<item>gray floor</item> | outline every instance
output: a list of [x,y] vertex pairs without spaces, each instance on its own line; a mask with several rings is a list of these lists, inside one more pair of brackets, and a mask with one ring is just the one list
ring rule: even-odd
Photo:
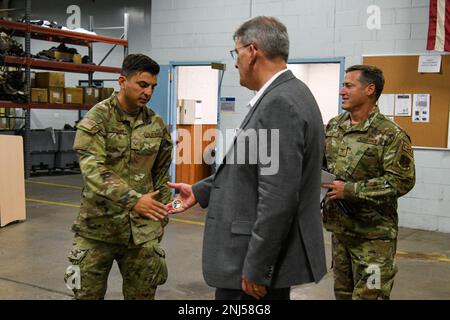
[[[27,221],[14,223],[0,229],[0,299],[71,299],[72,295],[63,282],[63,274],[68,265],[66,257],[71,245],[73,234],[68,230],[77,213],[82,182],[80,175],[59,176],[32,178],[26,182],[27,212]],[[450,299],[450,234],[439,233],[408,229],[400,229],[397,262],[399,271],[392,294],[392,299]],[[163,243],[166,250],[169,269],[169,279],[157,292],[157,299],[189,300],[194,299],[213,299],[213,290],[204,283],[201,271],[201,251],[204,211],[197,207],[188,213],[175,216],[167,228]],[[310,284],[293,288],[291,299],[333,299],[332,287],[333,281],[330,271],[319,284]],[[121,279],[117,266],[114,265],[108,284],[107,299],[122,299],[121,288]],[[330,234],[324,234],[328,259],[330,256]]]

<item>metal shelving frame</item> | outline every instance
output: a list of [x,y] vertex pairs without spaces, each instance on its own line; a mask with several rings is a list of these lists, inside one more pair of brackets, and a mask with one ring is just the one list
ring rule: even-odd
[[[24,145],[25,178],[29,178],[31,173],[30,144],[31,109],[51,109],[74,110],[87,110],[93,106],[91,105],[82,104],[80,105],[67,104],[31,103],[31,69],[36,69],[58,71],[64,71],[78,73],[84,73],[88,75],[88,81],[91,86],[94,72],[121,73],[121,68],[105,66],[100,65],[117,45],[124,47],[124,55],[128,55],[128,14],[125,14],[123,27],[111,27],[115,29],[123,28],[124,32],[121,38],[115,38],[61,30],[59,29],[42,27],[30,24],[31,10],[31,0],[27,0],[25,10],[25,23],[6,21],[8,20],[0,20],[0,30],[14,30],[14,36],[24,37],[25,41],[25,57],[16,57],[8,56],[4,57],[4,65],[22,67],[25,69],[25,93],[28,100],[24,103],[17,103],[10,101],[0,101],[0,107],[7,108],[17,108],[25,110]],[[31,58],[31,39],[35,39],[56,42],[61,42],[88,47],[90,61],[93,61],[93,43],[106,43],[114,45],[98,65],[88,64],[79,64]],[[90,31],[94,31],[93,22],[93,18],[91,15],[90,20]],[[100,29],[112,29],[110,28],[97,28]]]

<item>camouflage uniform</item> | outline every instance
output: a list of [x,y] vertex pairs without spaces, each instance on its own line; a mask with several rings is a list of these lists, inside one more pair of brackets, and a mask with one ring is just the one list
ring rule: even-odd
[[[344,190],[344,200],[337,201],[326,198],[323,209],[324,225],[327,230],[333,233],[333,265],[335,277],[335,294],[337,299],[388,299],[397,269],[394,260],[396,248],[398,229],[397,199],[411,190],[415,182],[415,172],[414,159],[410,139],[403,129],[388,119],[375,107],[370,113],[368,119],[356,125],[351,124],[349,113],[345,112],[330,121],[326,130],[325,156],[327,170],[345,181]],[[374,272],[377,267],[381,273],[381,283],[377,286],[367,286],[367,280]],[[343,208],[338,202],[346,204]]]
[[[79,214],[71,229],[76,233],[72,251],[69,256],[70,263],[81,268],[81,288],[73,291],[77,299],[102,299],[105,293],[107,279],[113,260],[117,261],[123,277],[123,292],[126,299],[152,299],[157,285],[164,283],[167,277],[167,269],[164,258],[165,254],[159,243],[163,233],[163,229],[168,222],[168,218],[159,221],[143,218],[131,209],[144,194],[158,190],[160,191],[156,199],[165,204],[173,199],[166,183],[169,179],[168,173],[171,161],[172,143],[170,136],[161,117],[148,108],[141,109],[138,115],[129,115],[120,109],[117,97],[114,93],[110,98],[99,103],[90,110],[78,124],[74,147],[78,154],[85,185],[83,190]],[[70,275],[66,273],[66,281]]]

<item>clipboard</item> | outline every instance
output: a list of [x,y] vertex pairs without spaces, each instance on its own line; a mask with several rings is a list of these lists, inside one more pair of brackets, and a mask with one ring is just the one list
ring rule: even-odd
[[[336,175],[332,174],[327,171],[322,169],[321,172],[321,183],[329,183],[333,182],[336,178]],[[321,188],[320,202],[323,200],[326,195],[326,194],[328,191],[329,190],[325,188]]]

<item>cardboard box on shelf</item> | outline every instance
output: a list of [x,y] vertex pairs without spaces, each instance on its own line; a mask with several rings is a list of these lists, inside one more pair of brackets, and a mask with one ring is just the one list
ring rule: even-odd
[[99,89],[95,87],[79,87],[83,89],[83,100],[84,104],[95,104],[99,102]]
[[31,84],[31,88],[32,88],[36,87],[35,83],[35,79],[36,73],[35,71],[31,71],[30,74]]
[[47,103],[48,101],[48,89],[44,88],[31,88],[31,101],[34,102],[43,103]]
[[114,91],[114,88],[99,88],[100,94],[100,101],[107,99],[111,96]]
[[83,89],[81,88],[71,88],[68,87],[64,88],[64,102],[70,104],[83,104]]
[[73,58],[73,54],[59,51],[52,51],[53,55],[54,58],[58,60],[61,59],[71,59]]
[[37,88],[46,88],[53,87],[64,88],[65,84],[65,74],[62,72],[40,72],[35,74],[35,84]]
[[64,102],[64,88],[55,87],[51,87],[48,89],[49,103],[63,104]]
[[72,60],[73,58],[73,63],[80,64],[82,63],[82,58],[80,54],[73,54]]
[[73,54],[65,52],[57,51],[51,51],[53,57],[57,60],[61,60],[72,59],[73,61],[73,63],[81,64],[82,63],[82,59],[80,54]]

